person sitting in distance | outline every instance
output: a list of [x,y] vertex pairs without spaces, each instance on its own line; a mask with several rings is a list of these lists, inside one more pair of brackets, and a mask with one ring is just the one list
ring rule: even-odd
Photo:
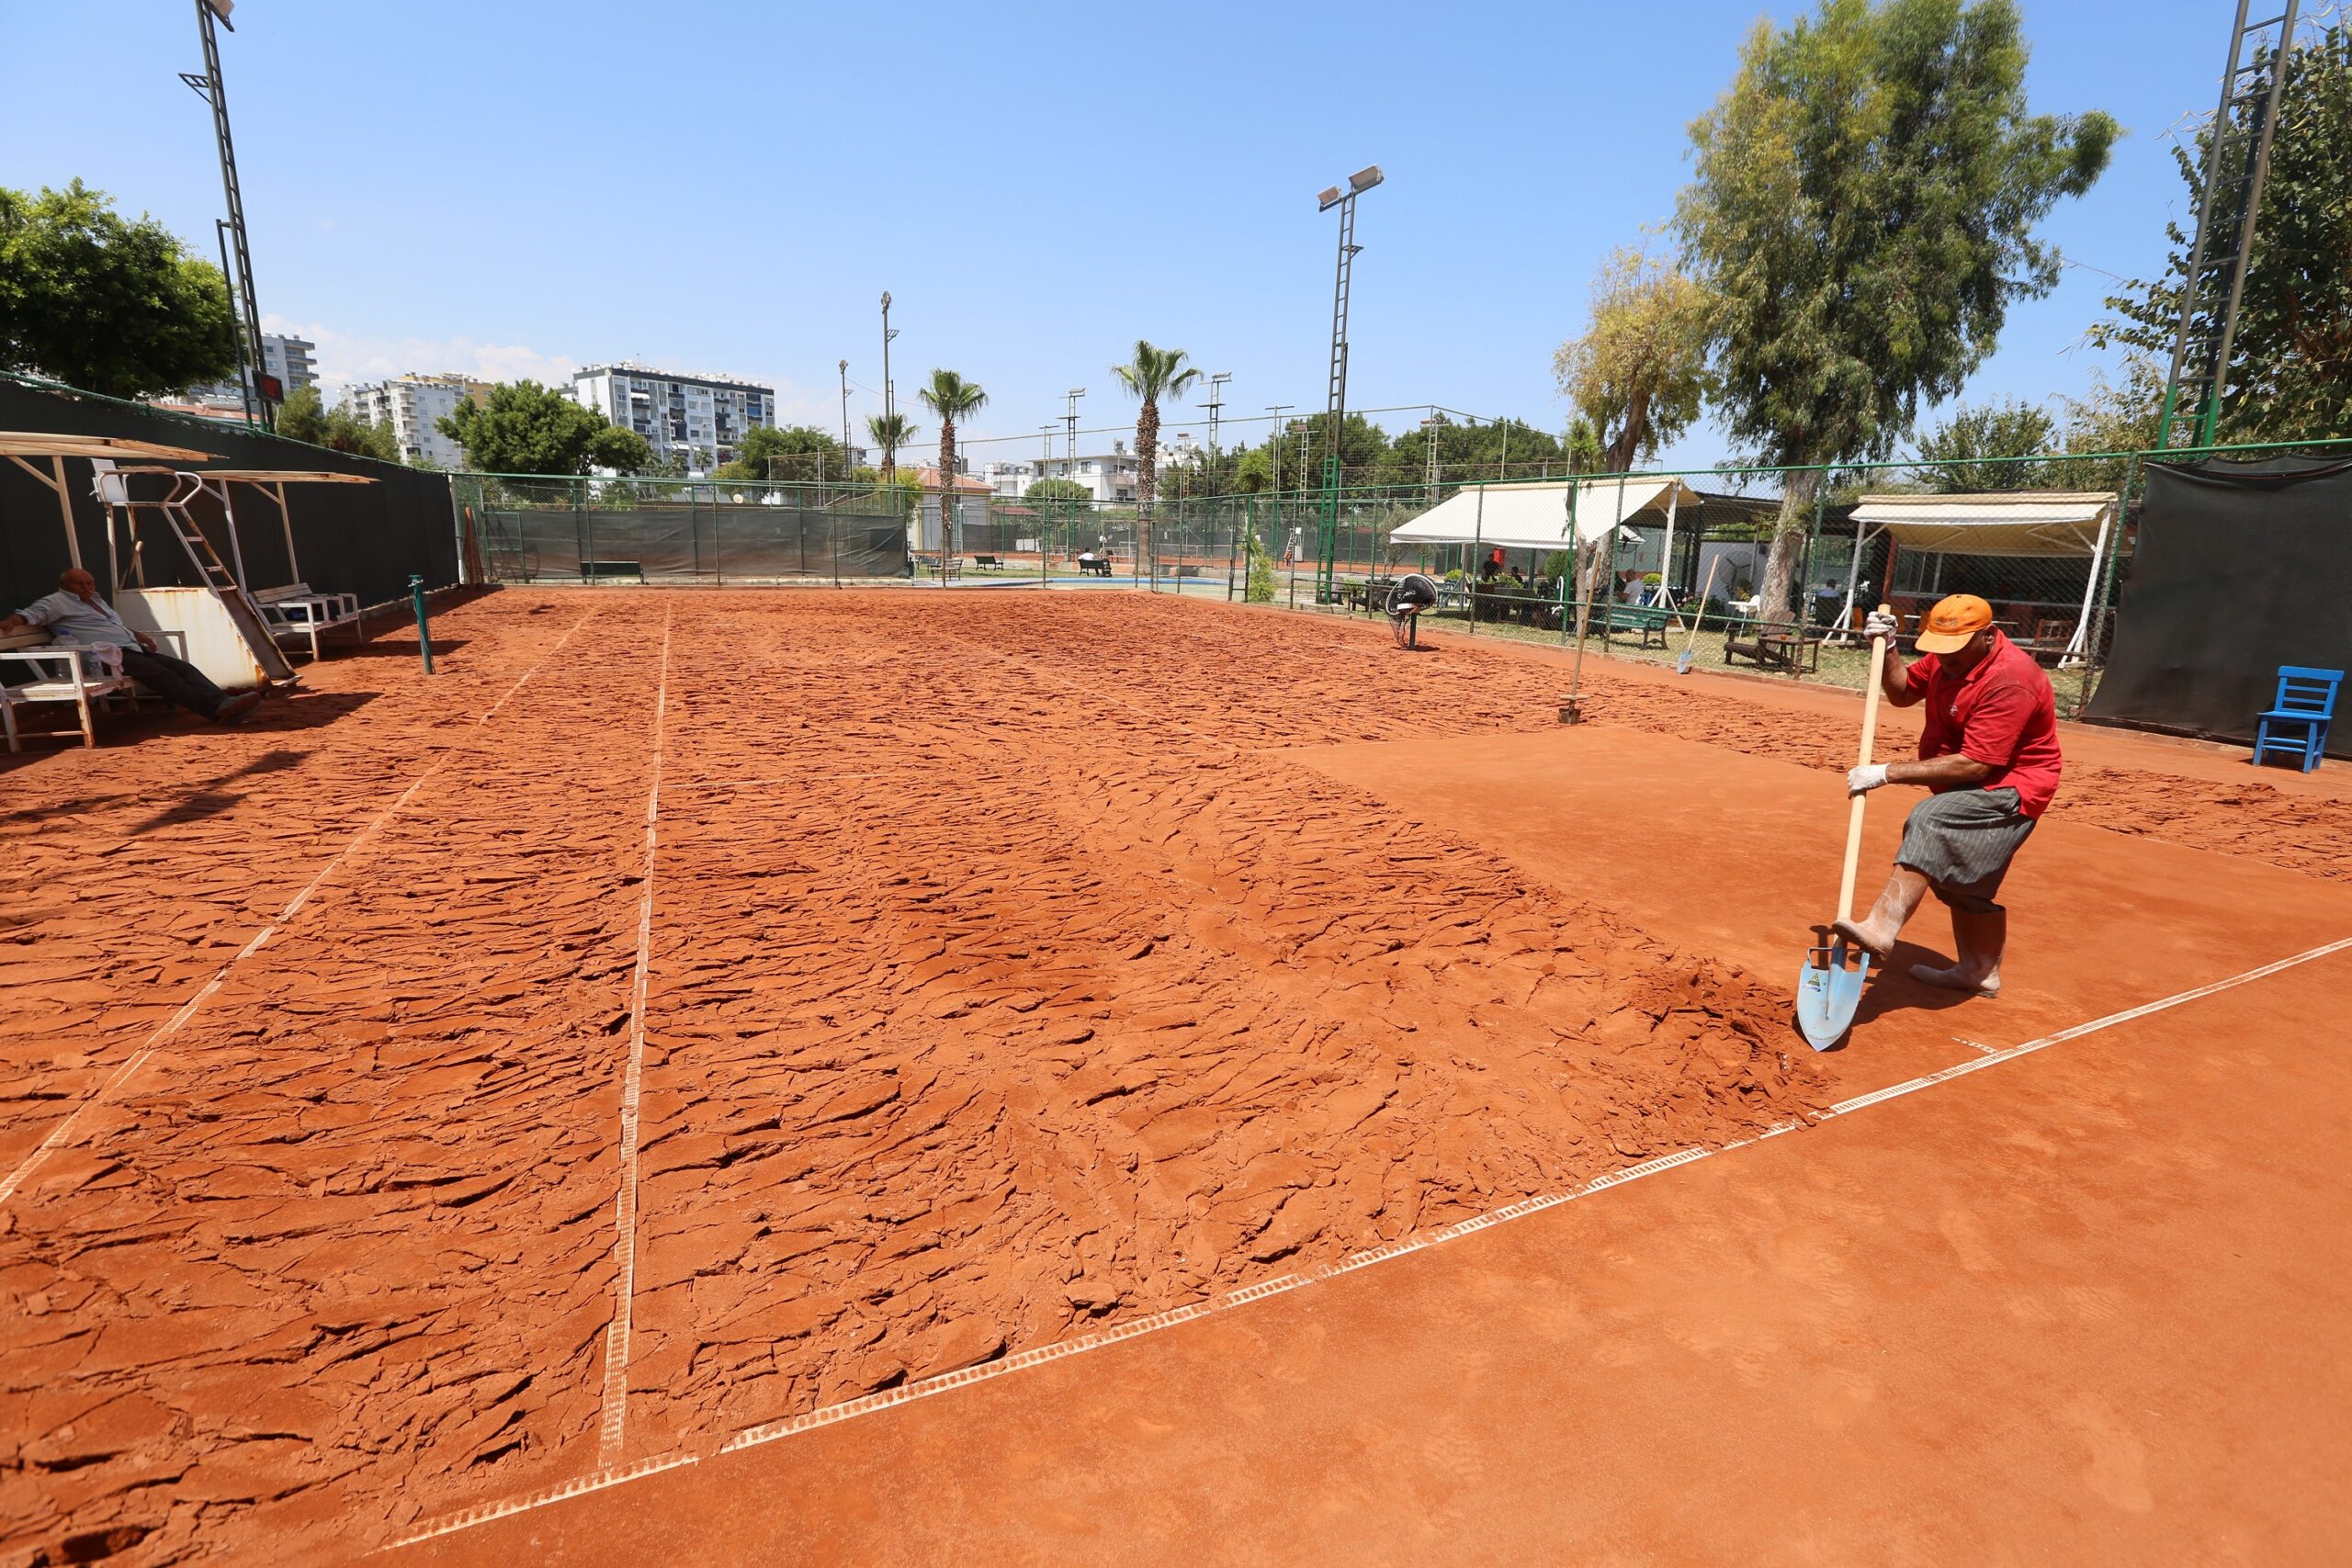
[[98,595],[95,576],[86,570],[76,567],[61,574],[59,589],[0,621],[0,637],[36,627],[50,629],[54,645],[85,649],[109,647],[119,649],[123,672],[144,688],[193,713],[220,723],[243,723],[262,703],[259,692],[227,694],[192,664],[159,651],[153,637],[129,626],[111,605]]

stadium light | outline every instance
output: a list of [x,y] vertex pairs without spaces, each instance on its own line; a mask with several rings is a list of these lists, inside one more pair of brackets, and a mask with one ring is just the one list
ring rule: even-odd
[[1340,209],[1340,226],[1335,286],[1324,476],[1325,502],[1317,564],[1317,603],[1328,603],[1335,588],[1334,570],[1340,491],[1343,480],[1341,442],[1343,434],[1349,347],[1347,333],[1353,256],[1362,249],[1353,241],[1355,205],[1358,197],[1383,182],[1385,175],[1376,164],[1351,175],[1345,190],[1335,185],[1320,193],[1318,211]]

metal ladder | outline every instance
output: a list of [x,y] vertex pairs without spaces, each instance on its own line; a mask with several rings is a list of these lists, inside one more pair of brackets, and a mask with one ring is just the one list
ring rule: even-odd
[[[2287,0],[2281,15],[2249,23],[2250,0],[2239,0],[2218,109],[2211,131],[2192,251],[2156,443],[2159,448],[2212,446],[2225,390],[2237,317],[2297,23],[2299,0]],[[2226,186],[2222,177],[2226,164],[2232,175]],[[2228,231],[2216,237],[2217,222]]]

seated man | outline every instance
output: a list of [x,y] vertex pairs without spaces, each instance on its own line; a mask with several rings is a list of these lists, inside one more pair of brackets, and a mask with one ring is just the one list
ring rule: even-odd
[[240,723],[251,716],[262,700],[258,691],[228,695],[191,663],[159,652],[151,636],[128,626],[111,605],[98,596],[93,574],[76,567],[60,575],[60,589],[0,621],[0,636],[12,635],[30,627],[47,628],[57,644],[85,649],[107,644],[119,649],[123,672],[148,690],[196,714],[220,723]]
[[[1849,794],[1861,794],[1891,784],[1925,785],[1934,793],[1911,810],[1890,880],[1865,919],[1834,923],[1838,933],[1883,960],[1925,896],[1931,891],[1951,911],[1958,960],[1950,968],[1917,964],[1910,973],[1924,983],[1988,997],[1998,994],[2007,932],[2006,910],[1995,900],[2009,865],[2053,796],[2063,768],[2051,682],[2039,666],[1995,626],[1989,604],[1972,595],[1951,595],[1937,603],[1926,616],[1915,645],[1924,657],[1907,664],[1890,651],[1881,682],[1884,699],[1898,706],[1927,705],[1916,761],[1858,765],[1848,773]],[[1897,626],[1892,615],[1871,614],[1865,624],[1869,636],[1892,637]]]

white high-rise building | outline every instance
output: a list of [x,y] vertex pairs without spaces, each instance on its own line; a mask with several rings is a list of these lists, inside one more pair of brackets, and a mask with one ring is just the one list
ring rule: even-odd
[[744,433],[754,426],[775,426],[775,395],[773,388],[726,377],[675,374],[628,362],[593,366],[574,373],[572,392],[576,401],[603,414],[612,423],[634,431],[647,440],[658,462],[684,452],[690,472],[704,472],[735,458]]
[[[298,389],[319,385],[314,356],[315,343],[282,334],[264,333],[261,339],[262,372],[279,378],[283,392],[289,396]],[[184,395],[188,401],[226,410],[243,411],[246,400],[237,380],[225,380],[189,388]]]
[[260,339],[265,374],[279,377],[288,395],[301,388],[317,386],[315,343],[287,335],[265,333]]
[[454,470],[465,468],[463,448],[437,430],[437,421],[465,401],[482,402],[492,389],[492,384],[455,374],[425,375],[413,373],[380,382],[354,385],[345,391],[344,405],[355,416],[372,424],[390,424],[403,459]]

